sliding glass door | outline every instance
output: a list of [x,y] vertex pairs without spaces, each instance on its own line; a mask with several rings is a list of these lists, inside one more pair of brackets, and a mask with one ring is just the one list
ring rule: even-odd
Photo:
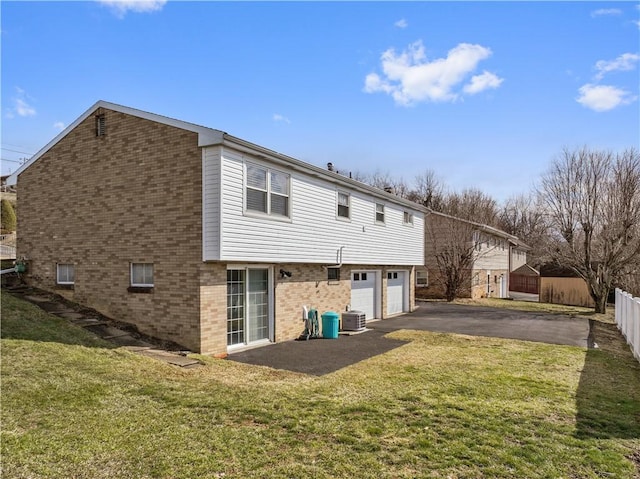
[[270,339],[270,313],[271,307],[269,289],[269,268],[245,267],[247,268],[227,269],[227,345],[231,346],[247,344]]

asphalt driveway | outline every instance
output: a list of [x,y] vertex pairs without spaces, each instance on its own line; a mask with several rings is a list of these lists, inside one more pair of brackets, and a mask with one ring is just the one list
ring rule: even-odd
[[372,322],[366,326],[382,331],[389,332],[401,329],[409,329],[462,334],[477,336],[495,337],[565,345],[588,347],[589,333],[589,319],[541,313],[536,313],[468,305],[460,305],[443,302],[423,302],[417,311],[387,320]]
[[288,341],[250,350],[229,354],[229,360],[320,376],[329,373],[400,346],[406,342],[387,338],[386,333],[402,329],[409,329],[523,340],[553,344],[589,347],[589,321],[566,316],[516,311],[504,309],[464,305],[457,305],[444,302],[419,302],[419,308],[414,312],[388,319],[367,323],[368,331],[350,336],[340,335],[338,339],[318,339],[307,341]]

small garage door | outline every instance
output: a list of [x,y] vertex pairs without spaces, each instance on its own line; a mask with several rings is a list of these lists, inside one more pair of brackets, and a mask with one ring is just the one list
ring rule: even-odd
[[406,272],[399,271],[397,272],[387,272],[387,315],[390,315],[404,312],[405,296],[406,293],[405,288],[405,276]]
[[375,319],[375,311],[376,297],[375,293],[376,287],[376,274],[373,272],[352,272],[351,291],[351,309],[363,311],[366,315],[366,319]]

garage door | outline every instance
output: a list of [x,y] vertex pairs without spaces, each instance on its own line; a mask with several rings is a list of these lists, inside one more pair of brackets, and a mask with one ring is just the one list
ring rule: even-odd
[[404,311],[405,297],[405,272],[387,272],[387,315],[401,313]]
[[366,319],[375,319],[375,311],[376,297],[375,293],[376,287],[376,274],[373,272],[352,272],[351,291],[351,310],[362,311],[366,314]]

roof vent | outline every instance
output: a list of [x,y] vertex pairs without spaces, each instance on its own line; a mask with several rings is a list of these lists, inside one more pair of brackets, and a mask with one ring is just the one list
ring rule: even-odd
[[106,119],[104,114],[100,114],[95,117],[96,119],[96,135],[97,137],[104,136],[106,131]]

